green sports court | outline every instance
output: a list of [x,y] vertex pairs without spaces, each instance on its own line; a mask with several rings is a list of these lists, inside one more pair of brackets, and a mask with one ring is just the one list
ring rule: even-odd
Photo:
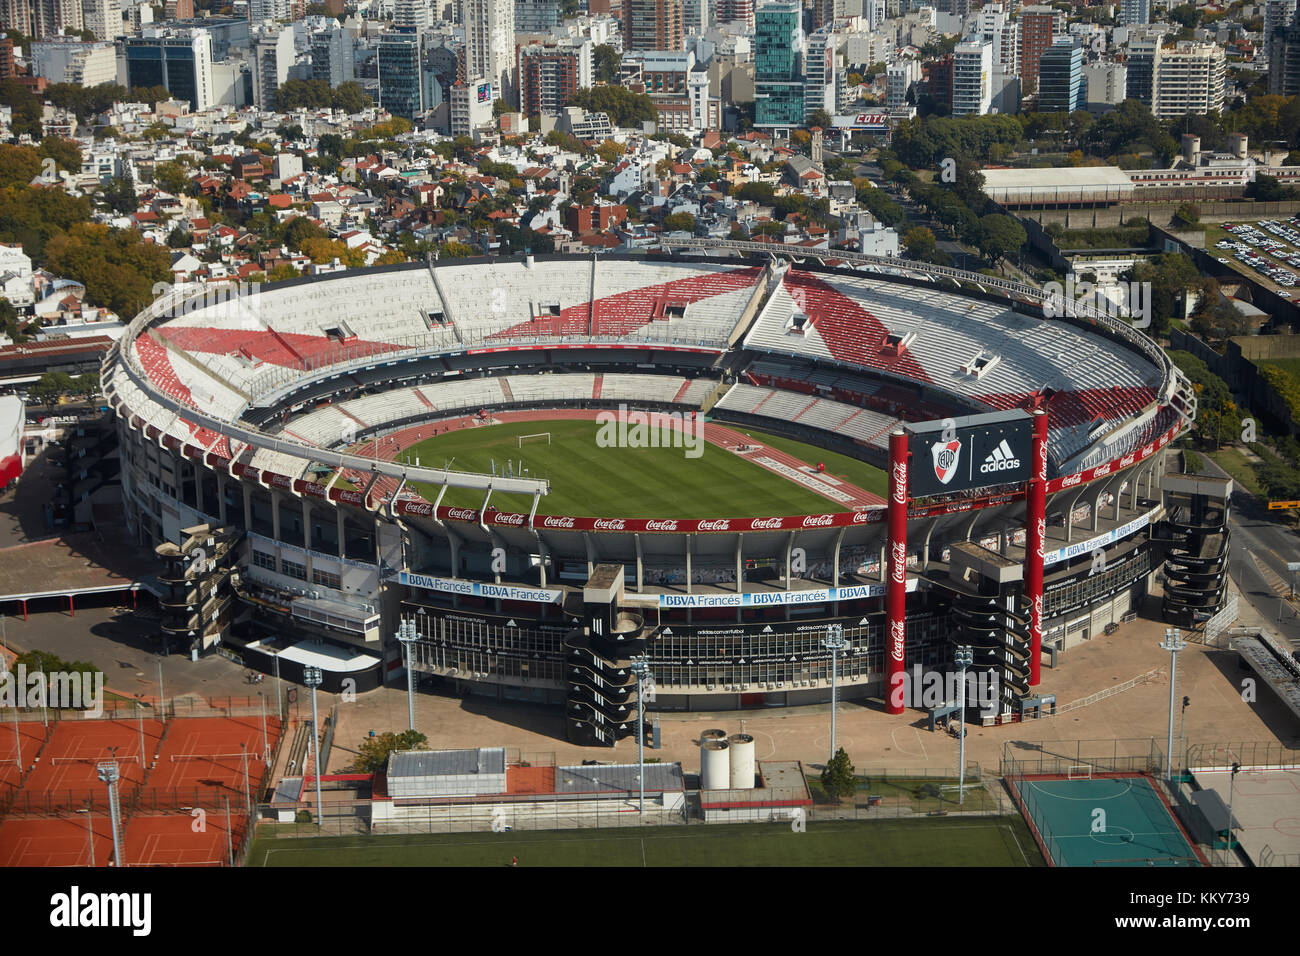
[[1150,779],[1142,774],[1110,774],[1102,776],[1021,776],[1007,780],[1046,857],[1054,866],[1205,866]]

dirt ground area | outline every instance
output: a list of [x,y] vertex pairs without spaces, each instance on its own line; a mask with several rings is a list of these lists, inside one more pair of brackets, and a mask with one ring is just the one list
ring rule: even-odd
[[[967,738],[966,761],[996,773],[1006,741],[1059,741],[1155,738],[1162,753],[1167,733],[1170,655],[1157,646],[1164,636],[1163,623],[1140,620],[1125,624],[1112,636],[1097,638],[1062,655],[1057,669],[1044,667],[1041,692],[1056,695],[1060,707],[1153,671],[1159,672],[1144,683],[1090,705],[1057,716],[997,727],[971,727]],[[553,755],[561,764],[593,759],[605,762],[636,762],[637,744],[633,737],[612,748],[574,746],[565,740],[561,708],[419,693],[417,697],[417,725],[434,749],[504,746],[528,755]],[[1190,742],[1263,741],[1300,736],[1300,729],[1288,710],[1261,688],[1259,702],[1248,703],[1242,700],[1241,681],[1250,674],[1239,670],[1237,654],[1189,643],[1178,659],[1177,695],[1192,698],[1186,713],[1186,737]],[[825,763],[829,746],[829,704],[809,707],[706,713],[661,713],[662,748],[652,753],[658,760],[680,760],[689,773],[698,770],[699,732],[714,727],[755,735],[758,759],[801,760],[814,769]],[[886,715],[879,702],[841,702],[837,722],[837,737],[859,769],[955,770],[958,762],[956,737],[927,730],[928,721],[915,709],[898,716]],[[329,769],[333,771],[349,763],[355,746],[370,732],[401,731],[408,725],[405,685],[375,690],[339,707],[339,723]]]

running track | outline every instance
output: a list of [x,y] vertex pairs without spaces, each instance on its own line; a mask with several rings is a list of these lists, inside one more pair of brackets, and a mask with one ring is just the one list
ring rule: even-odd
[[[704,428],[704,439],[713,445],[725,449],[827,498],[838,511],[855,511],[884,504],[884,500],[871,492],[828,474],[819,475],[811,464],[751,438],[729,427],[708,421]],[[391,461],[406,449],[433,435],[466,428],[483,427],[472,415],[458,418],[431,421],[399,430],[360,444],[350,450],[354,454]],[[573,420],[595,420],[599,412],[592,410],[561,409],[496,413],[490,416],[487,423],[496,424],[523,421]],[[399,485],[398,479],[382,477],[375,484],[371,494],[389,498],[395,493]],[[363,489],[370,476],[360,471],[345,470],[342,477]],[[805,475],[805,480],[795,480],[782,473],[782,467]],[[404,497],[417,497],[411,492],[403,492]],[[437,462],[423,462],[427,466],[436,467]]]

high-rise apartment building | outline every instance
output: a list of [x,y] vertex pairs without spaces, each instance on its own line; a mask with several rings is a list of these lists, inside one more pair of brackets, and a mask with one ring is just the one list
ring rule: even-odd
[[807,37],[804,59],[804,125],[810,125],[813,112],[820,110],[832,115],[837,111],[835,63],[836,59],[837,41],[835,34],[826,30],[818,30]]
[[624,0],[625,14],[624,23],[626,34],[625,50],[636,51],[661,50],[675,52],[684,50],[683,11],[683,0]]
[[562,23],[560,0],[514,0],[514,29],[516,34],[532,34],[545,35]]
[[1085,108],[1086,103],[1083,79],[1083,48],[1076,38],[1066,35],[1057,38],[1040,59],[1038,95],[1038,112],[1071,112]]
[[275,110],[278,88],[289,78],[289,70],[295,60],[294,32],[293,28],[277,24],[269,24],[258,28],[252,39],[250,58],[253,104],[259,110]]
[[124,62],[127,84],[129,88],[159,86],[165,87],[173,98],[187,101],[192,111],[199,112],[215,105],[212,65],[212,38],[206,30],[195,28],[161,28],[147,28],[141,37],[127,37],[124,42]]
[[991,78],[993,63],[993,44],[982,40],[967,40],[957,44],[953,52],[952,115],[956,116],[988,114],[992,97]]
[[910,57],[903,57],[887,66],[886,79],[886,105],[888,109],[895,110],[907,105],[908,92],[922,78],[922,69],[919,61]]
[[593,44],[587,38],[571,38],[563,40],[529,44],[521,47],[518,52],[518,68],[520,99],[520,110],[527,115],[543,113],[557,115],[579,89],[591,87],[593,82]]
[[1297,11],[1297,0],[1266,0],[1264,7],[1262,46],[1263,52],[1271,67],[1273,60],[1272,54],[1274,37],[1280,31],[1290,27],[1295,23]]
[[1128,58],[1126,62],[1127,72],[1126,82],[1127,98],[1134,99],[1149,107],[1154,107],[1156,87],[1155,83],[1161,52],[1163,37],[1159,34],[1150,38],[1130,40]]
[[431,78],[423,68],[421,35],[417,32],[394,31],[381,36],[376,52],[379,84],[379,105],[394,115],[412,120],[421,112],[433,106],[430,85]]
[[804,47],[801,4],[797,2],[774,2],[756,10],[756,27],[754,43],[755,79],[755,125],[759,127],[800,127],[804,120],[804,85],[800,70],[800,60]]
[[1214,43],[1180,41],[1174,47],[1161,50],[1156,77],[1156,104],[1153,111],[1159,119],[1177,118],[1188,114],[1203,115],[1222,112],[1225,98],[1226,78],[1226,56],[1223,47]]
[[[1121,0],[1119,11],[1119,25],[1126,26],[1142,25],[1150,23],[1151,11],[1151,0]],[[1293,7],[1296,0],[1291,0]]]
[[514,0],[464,0],[464,12],[466,39],[466,77],[470,80],[481,78],[490,81],[496,96],[513,105],[518,105],[514,79],[515,49]]
[[752,32],[755,27],[755,0],[717,0],[716,7],[716,21],[718,25],[737,22],[745,24],[747,31]]
[[125,34],[120,0],[83,0],[82,4],[84,28],[92,32],[97,40],[111,41]]
[[116,82],[117,72],[116,48],[111,42],[82,42],[70,36],[31,42],[28,51],[30,73],[36,76],[43,77],[51,83],[70,83],[86,87]]
[[328,83],[331,88],[356,79],[354,40],[337,21],[331,21],[331,25],[310,34],[310,51],[312,78]]
[[1066,32],[1065,13],[1045,5],[1034,5],[1021,8],[1019,19],[1020,73],[1022,84],[1022,91],[1026,94],[1036,91],[1037,87],[1040,57],[1051,45],[1055,37]]

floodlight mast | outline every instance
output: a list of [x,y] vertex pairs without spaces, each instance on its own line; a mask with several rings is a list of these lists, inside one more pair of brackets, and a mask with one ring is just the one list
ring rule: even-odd
[[830,624],[827,628],[827,633],[821,642],[822,647],[831,652],[831,718],[830,741],[830,758],[834,757],[836,753],[836,722],[837,700],[837,665],[838,653],[844,650],[850,645],[843,635],[843,626],[839,624]]
[[311,743],[314,756],[315,772],[315,785],[317,800],[317,825],[323,829],[323,804],[321,792],[321,773],[320,736],[318,719],[317,700],[317,687],[321,685],[323,679],[320,667],[308,666],[304,668],[304,684],[310,688],[312,693],[312,734]]
[[[123,866],[119,813],[118,784],[120,777],[119,765],[116,759],[109,759],[98,763],[96,768],[98,779],[107,785],[108,791],[109,811],[114,851],[114,865],[118,867]],[[111,751],[115,752],[116,747],[110,747]]]
[[964,716],[967,699],[966,682],[965,678],[967,669],[973,661],[973,654],[972,647],[968,645],[959,645],[956,649],[954,660],[959,668],[960,679],[959,684],[959,695],[957,700],[958,714],[959,760],[959,804],[964,804],[964,740],[966,733],[964,725]]

